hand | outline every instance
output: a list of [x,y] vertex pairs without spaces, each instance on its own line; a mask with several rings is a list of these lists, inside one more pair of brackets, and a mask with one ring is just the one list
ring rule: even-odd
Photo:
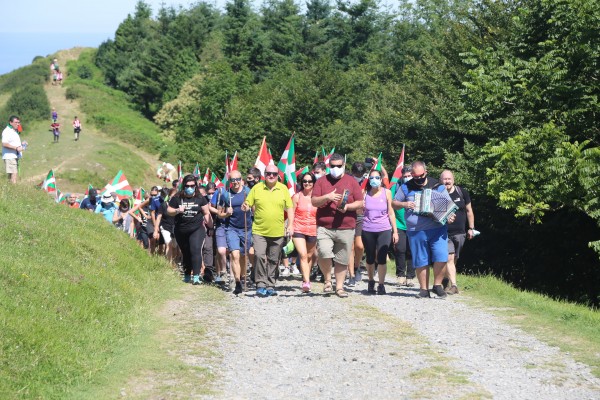
[[158,232],[156,230],[153,234],[153,238],[156,240],[158,240],[160,236]]
[[394,244],[398,243],[399,239],[398,233],[396,232],[394,232],[392,236],[392,238],[393,244]]
[[330,201],[335,202],[339,202],[342,198],[342,194],[340,194],[336,193],[336,189],[333,190],[333,191],[327,194],[327,199]]
[[348,206],[347,204],[342,208],[338,208],[337,211],[339,211],[341,213],[346,213],[347,211]]
[[474,235],[473,234],[473,230],[471,229],[470,228],[467,232],[467,239],[473,239]]
[[232,215],[233,213],[233,208],[231,207],[227,207],[227,211],[225,212],[229,215]]
[[406,207],[404,208],[410,209],[414,209],[415,207],[415,203],[410,201],[408,202],[406,202]]
[[185,212],[185,208],[182,204],[178,209],[178,213],[183,213]]
[[250,206],[246,203],[244,202],[241,206],[241,210],[245,212],[249,211],[250,210]]
[[451,214],[448,218],[447,223],[448,221],[448,225],[449,224],[453,223],[456,217],[456,214]]
[[294,232],[294,231],[293,227],[288,226],[287,228],[286,226],[286,230],[285,235],[288,237],[292,237]]

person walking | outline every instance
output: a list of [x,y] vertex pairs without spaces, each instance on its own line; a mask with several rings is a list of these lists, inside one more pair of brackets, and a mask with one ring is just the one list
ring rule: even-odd
[[81,130],[81,123],[77,116],[75,116],[73,121],[72,124],[74,131],[74,140],[77,141],[78,141]]
[[[398,240],[398,234],[395,215],[392,206],[392,199],[391,192],[382,186],[382,175],[380,171],[374,169],[369,173],[364,203],[364,215],[362,231],[362,240],[364,244],[368,276],[368,287],[367,291],[370,295],[375,293],[382,295],[386,293],[385,288],[385,278],[387,270],[387,257],[390,243],[396,244]],[[377,270],[379,283],[375,292],[374,267],[374,263],[377,263]]]
[[294,246],[297,251],[300,262],[300,271],[302,275],[302,292],[307,293],[311,291],[310,274],[312,261],[317,239],[317,231],[316,220],[317,208],[313,206],[311,198],[316,178],[310,171],[301,176],[302,190],[296,193],[292,198],[294,209],[294,232],[292,238]]
[[[260,297],[276,296],[277,292],[274,287],[276,282],[276,271],[278,267],[284,236],[292,236],[294,223],[293,204],[287,187],[278,181],[278,168],[274,165],[268,165],[265,169],[265,181],[256,183],[248,195],[241,209],[244,212],[254,209],[254,222],[252,226],[252,236],[254,248],[255,268],[256,295]],[[284,211],[287,212],[288,220],[287,229],[284,225]]]
[[206,235],[206,227],[212,227],[212,220],[206,198],[200,194],[198,187],[197,178],[192,175],[186,175],[183,179],[182,186],[182,190],[175,196],[169,200],[169,204],[167,210],[168,215],[175,217],[175,227],[174,232],[177,243],[182,252],[184,275],[184,282],[191,282],[195,285],[200,284],[200,275],[202,263],[202,248]]

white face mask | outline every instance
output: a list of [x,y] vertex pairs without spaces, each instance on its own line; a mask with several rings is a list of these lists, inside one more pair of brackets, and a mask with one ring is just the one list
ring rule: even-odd
[[344,169],[343,167],[334,167],[330,169],[331,176],[337,179],[341,177],[343,175]]
[[322,177],[324,175],[316,173],[314,175],[316,180],[317,179],[318,179]]

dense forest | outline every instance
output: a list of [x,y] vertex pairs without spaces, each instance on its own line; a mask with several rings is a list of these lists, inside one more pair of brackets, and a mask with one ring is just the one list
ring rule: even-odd
[[484,233],[468,244],[458,268],[464,271],[493,272],[522,287],[596,306],[600,305],[600,195],[600,136],[598,122],[600,83],[600,0],[403,0],[394,9],[382,7],[376,0],[307,0],[303,5],[290,0],[266,0],[258,5],[247,0],[231,0],[222,11],[202,1],[188,9],[165,7],[155,11],[143,2],[119,25],[114,38],[100,45],[94,62],[104,72],[106,83],[128,94],[133,104],[163,130],[165,137],[173,143],[162,157],[183,160],[189,171],[196,162],[222,172],[225,149],[239,152],[242,167],[252,165],[264,134],[276,160],[293,131],[296,135],[297,166],[310,165],[316,150],[335,148],[352,162],[382,152],[386,166],[392,170],[405,143],[408,160],[426,160],[431,174],[437,175],[442,168],[453,168],[458,182],[472,193],[477,228]]

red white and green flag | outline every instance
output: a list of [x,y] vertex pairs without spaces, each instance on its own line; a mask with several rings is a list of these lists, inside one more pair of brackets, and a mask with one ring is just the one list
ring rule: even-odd
[[56,181],[55,177],[54,172],[53,170],[50,170],[43,182],[41,188],[45,191],[49,193],[56,193],[57,188],[56,187]]
[[214,182],[217,189],[218,188],[226,186],[223,183],[214,172],[212,172],[211,177],[211,182]]
[[145,190],[141,187],[140,187],[137,192],[134,199],[134,205],[136,205],[140,204],[143,200],[145,196]]
[[296,187],[297,181],[296,177],[295,156],[295,141],[294,134],[292,134],[278,164],[279,175],[283,183],[287,185],[290,196],[294,195],[296,191]]
[[308,166],[306,166],[302,169],[297,171],[296,173],[296,177],[297,179],[304,174],[309,172],[310,170]]
[[320,152],[316,151],[315,156],[313,160],[313,165],[317,163],[319,160],[319,153]]
[[107,184],[101,194],[115,192],[119,201],[126,197],[130,197],[133,195],[133,191],[125,175],[121,169],[117,174],[114,179]]
[[197,162],[194,169],[193,174],[196,178],[199,178],[201,174],[200,170],[199,163]]
[[66,196],[58,189],[56,191],[56,195],[55,199],[56,203],[63,204],[61,203],[65,203],[66,199]]
[[402,171],[404,167],[405,148],[404,144],[398,161],[398,162],[391,179],[390,182],[390,188],[393,184],[394,185],[400,181],[402,177]]
[[333,147],[329,154],[326,154],[324,149],[322,146],[322,149],[324,160],[323,160],[326,166],[326,173],[329,174],[330,170],[330,159],[332,155],[333,155],[335,151],[335,147]]
[[[369,172],[376,170],[377,171],[381,171],[382,161],[382,153],[380,153],[377,160],[374,162]],[[367,178],[365,179],[364,179],[361,185],[361,189],[364,191],[368,182],[368,178]]]
[[238,155],[237,150],[234,154],[234,156],[231,161],[229,165],[229,172],[236,170],[238,170]]
[[211,177],[211,173],[210,168],[207,168],[204,176],[202,181],[202,185],[205,185],[210,181]]
[[258,168],[261,172],[261,179],[264,180],[264,172],[267,165],[274,165],[272,157],[268,148],[266,144],[266,135],[263,139],[254,167]]
[[223,186],[225,186],[227,187],[229,183],[229,176],[231,171],[230,167],[230,163],[227,150],[226,149],[225,156],[225,172],[224,177],[222,182]]

